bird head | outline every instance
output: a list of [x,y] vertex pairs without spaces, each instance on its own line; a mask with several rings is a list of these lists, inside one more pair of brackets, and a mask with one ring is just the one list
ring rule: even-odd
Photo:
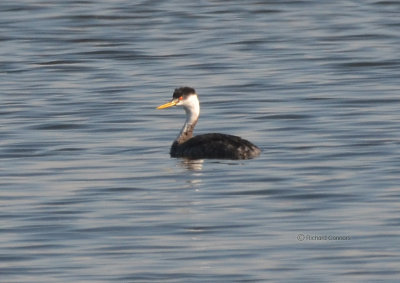
[[194,89],[190,87],[181,87],[174,90],[173,97],[171,101],[157,107],[157,109],[161,109],[168,108],[174,106],[182,106],[186,109],[192,108],[194,105],[199,104],[197,96],[195,89]]

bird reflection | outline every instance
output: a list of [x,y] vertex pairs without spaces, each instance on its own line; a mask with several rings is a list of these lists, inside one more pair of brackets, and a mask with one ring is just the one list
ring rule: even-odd
[[203,169],[203,165],[204,161],[203,159],[199,159],[193,160],[194,159],[182,158],[184,159],[180,159],[180,163],[181,167],[182,167],[188,170],[193,171],[200,171]]

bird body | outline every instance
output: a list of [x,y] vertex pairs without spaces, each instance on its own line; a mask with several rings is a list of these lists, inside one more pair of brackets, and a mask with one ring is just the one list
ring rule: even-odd
[[261,152],[259,148],[250,142],[237,136],[217,133],[213,133],[198,135],[193,137],[193,132],[194,128],[197,123],[200,111],[200,107],[198,97],[194,89],[189,87],[182,87],[175,90],[171,101],[156,108],[161,109],[173,106],[183,106],[186,113],[186,121],[180,133],[173,143],[170,152],[171,157],[182,157],[192,159],[202,159],[206,158],[217,159],[249,159],[258,156]]
[[209,134],[198,135],[180,144],[176,140],[172,145],[170,152],[171,157],[186,157],[192,159],[212,158],[219,159],[249,159],[259,155],[259,149],[248,141],[237,136],[217,133],[207,133]]

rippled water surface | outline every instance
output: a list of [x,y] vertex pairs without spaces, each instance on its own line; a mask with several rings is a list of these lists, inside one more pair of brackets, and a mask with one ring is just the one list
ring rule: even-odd
[[[400,277],[400,58],[400,3],[395,1],[239,1],[0,1],[0,270],[1,282],[258,282],[282,280],[287,282],[394,281]],[[185,119],[182,109],[155,110],[157,106],[169,100],[174,88],[183,85],[195,87],[202,103],[202,113],[196,133],[221,132],[243,136],[258,145],[263,151],[259,158],[247,161],[202,160],[193,162],[169,158],[169,147]]]

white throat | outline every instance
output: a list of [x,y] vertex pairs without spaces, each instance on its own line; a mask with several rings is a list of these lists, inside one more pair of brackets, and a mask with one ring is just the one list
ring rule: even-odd
[[186,124],[192,124],[196,122],[197,122],[200,112],[200,106],[199,101],[197,95],[190,95],[182,104],[186,113]]
[[200,112],[200,108],[199,101],[197,95],[190,95],[188,98],[176,105],[184,106],[183,107],[186,113],[186,120],[180,133],[177,138],[178,143],[185,141],[193,136],[193,131],[196,124],[197,123]]

